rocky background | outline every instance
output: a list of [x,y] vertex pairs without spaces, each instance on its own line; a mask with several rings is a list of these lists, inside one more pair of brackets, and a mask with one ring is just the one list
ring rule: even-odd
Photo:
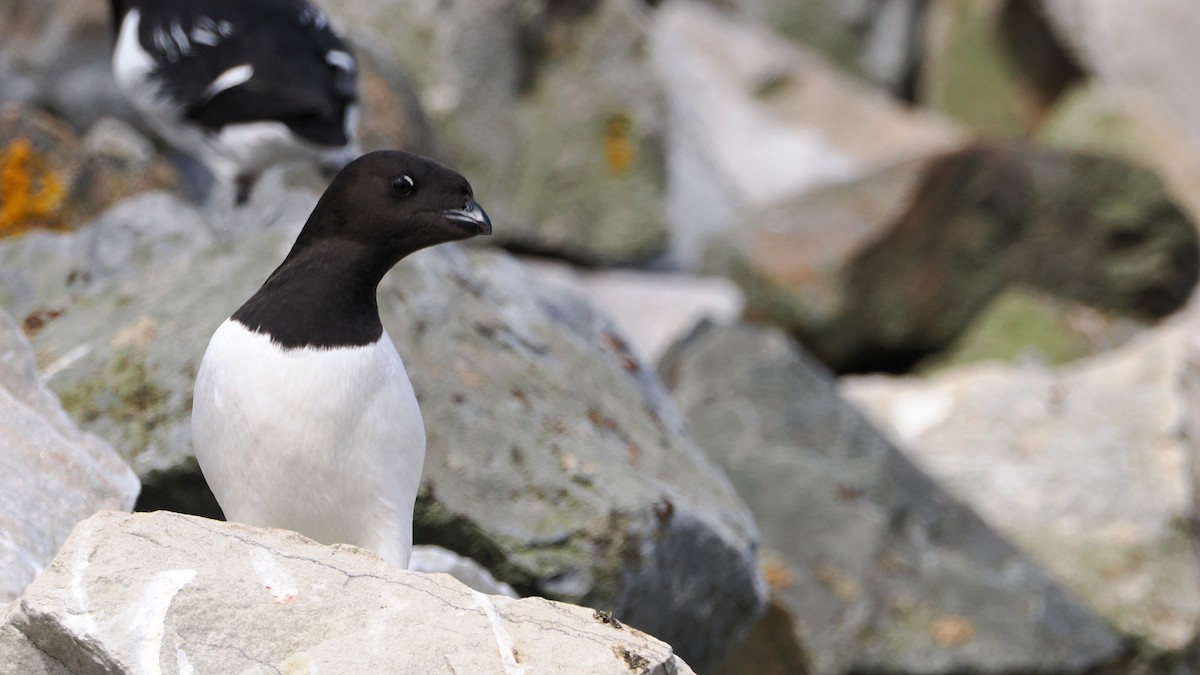
[[497,225],[492,240],[425,251],[400,264],[379,289],[383,319],[408,365],[429,429],[429,453],[415,521],[424,560],[453,559],[467,583],[393,569],[352,547],[322,547],[292,534],[216,522],[220,515],[192,456],[188,425],[193,375],[210,333],[279,262],[323,187],[309,167],[275,168],[241,210],[207,200],[210,180],[196,164],[160,145],[116,94],[109,69],[108,7],[99,0],[0,1],[0,606],[0,672],[502,672],[898,673],[1199,674],[1200,307],[1189,301],[1200,271],[1200,86],[1200,4],[1172,0],[324,0],[363,60],[364,146],[429,153],[462,170]]

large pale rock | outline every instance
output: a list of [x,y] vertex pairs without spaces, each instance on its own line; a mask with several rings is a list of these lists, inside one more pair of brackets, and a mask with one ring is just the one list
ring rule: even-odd
[[1177,186],[1181,197],[1198,209],[1195,194],[1200,193],[1200,164],[1195,158],[1200,156],[1200,94],[1193,85],[1194,69],[1190,66],[1200,60],[1200,44],[1193,38],[1200,29],[1200,14],[1191,0],[1149,0],[1132,5],[1121,0],[1037,0],[1038,8],[1089,73],[1104,97],[1123,115],[1135,119],[1137,125],[1148,128],[1156,138],[1133,149],[1131,157],[1147,159]]
[[1179,649],[1192,639],[1200,613],[1200,569],[1182,524],[1195,517],[1187,471],[1197,460],[1194,441],[1182,433],[1189,413],[1184,396],[1184,328],[1176,321],[1113,351],[1055,369],[984,364],[947,371],[931,379],[849,378],[842,390],[906,448],[923,467],[1122,630],[1163,649]]
[[53,394],[40,382],[32,349],[23,334],[4,312],[0,311],[0,492],[0,605],[18,596],[50,560],[76,523],[101,509],[131,509],[140,487],[137,479],[115,450],[99,438],[82,432],[64,412]]
[[675,675],[693,672],[665,643],[594,610],[535,598],[520,600],[475,592],[446,575],[427,575],[393,568],[371,553],[349,546],[324,547],[291,532],[242,526],[164,512],[131,515],[105,512],[81,523],[51,565],[4,618],[0,636],[0,668],[22,663],[30,674],[70,672],[84,674],[284,672],[370,673],[590,673]]
[[903,163],[859,180],[781,202],[752,214],[709,248],[707,269],[734,277],[746,292],[748,314],[787,327],[824,362],[841,372],[902,371],[949,344],[1002,289],[1017,283],[1113,312],[1152,317],[1165,315],[1181,307],[1200,276],[1200,257],[1195,226],[1173,202],[1153,173],[1117,160],[1049,150],[1017,142],[978,143],[949,154]]
[[1200,28],[1200,14],[1189,0],[1147,0],[1134,6],[1120,0],[1038,0],[1039,7],[1064,41],[1094,77],[1119,91],[1122,95],[1152,100],[1166,119],[1190,137],[1192,143],[1200,142],[1200,95],[1191,84],[1193,73],[1190,65],[1200,59],[1200,46],[1194,38]]
[[839,395],[831,375],[778,331],[741,327],[702,329],[669,352],[659,367],[706,452],[721,464],[756,514],[763,532],[763,554],[777,602],[794,615],[795,629],[816,673],[887,672],[1082,673],[1116,659],[1123,646],[1111,627],[910,462]]
[[[474,559],[523,595],[536,594],[610,609],[630,623],[672,641],[681,654],[703,667],[744,631],[762,608],[763,594],[754,562],[755,525],[724,477],[692,444],[682,419],[653,371],[644,368],[616,329],[583,299],[542,286],[506,255],[439,246],[404,261],[380,286],[382,320],[406,361],[425,417],[429,448],[416,519],[417,542],[437,544]],[[157,507],[216,513],[192,458],[189,419],[194,372],[213,329],[250,295],[283,256],[300,224],[294,221],[119,280],[68,306],[37,333],[36,343],[54,388],[85,427],[119,444],[155,498]]]
[[937,117],[902,106],[884,93],[838,71],[819,55],[759,28],[697,3],[684,0],[665,4],[656,16],[652,43],[655,65],[668,93],[668,184],[667,207],[675,252],[683,266],[695,264],[705,240],[732,224],[741,213],[826,184],[847,180],[894,162],[957,146],[964,139],[957,128]]
[[838,65],[861,75],[897,94],[907,94],[919,54],[919,38],[927,6],[926,0],[707,0],[710,4],[731,9],[800,43],[816,49]]
[[645,259],[660,252],[667,242],[663,211],[662,92],[648,61],[646,45],[650,9],[636,0],[606,0],[586,3],[524,2],[517,0],[456,0],[451,2],[335,0],[324,4],[349,27],[370,27],[411,75],[423,104],[439,134],[440,150],[467,176],[494,220],[509,224],[495,233],[495,241],[516,248],[592,263],[607,263]]

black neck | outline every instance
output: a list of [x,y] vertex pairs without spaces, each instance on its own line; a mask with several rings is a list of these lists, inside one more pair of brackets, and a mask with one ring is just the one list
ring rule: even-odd
[[378,310],[376,292],[378,284],[391,265],[378,261],[378,253],[354,243],[325,241],[321,247],[296,246],[255,295],[233,314],[232,319],[253,331],[267,335],[276,343],[285,348],[317,347],[328,348],[366,345],[378,341],[383,331]]

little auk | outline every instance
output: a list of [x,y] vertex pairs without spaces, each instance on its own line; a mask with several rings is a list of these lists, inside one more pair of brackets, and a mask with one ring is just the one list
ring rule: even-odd
[[110,0],[115,34],[112,65],[118,88],[147,122],[169,144],[203,162],[221,183],[236,188],[236,204],[245,203],[260,172],[275,162],[296,159],[317,161],[327,171],[337,171],[358,153],[355,137],[358,113],[357,62],[348,46],[333,32],[326,14],[305,0]]
[[375,291],[384,274],[405,256],[432,245],[491,233],[492,226],[465,177],[429,159],[400,151],[379,151],[363,155],[346,166],[324,192],[282,264],[267,279],[260,289],[214,332],[196,377],[191,423],[196,456],[205,477],[227,519],[254,525],[291,529],[322,543],[348,543],[375,551],[392,564],[406,567],[412,547],[413,509],[424,462],[425,434],[421,414],[402,360],[381,323]]

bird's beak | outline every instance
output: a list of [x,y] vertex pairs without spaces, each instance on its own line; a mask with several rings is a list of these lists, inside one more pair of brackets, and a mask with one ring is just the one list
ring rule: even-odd
[[465,208],[442,211],[441,215],[450,220],[467,225],[475,230],[474,234],[488,235],[492,234],[492,225],[489,217],[479,204],[473,199],[468,199]]

